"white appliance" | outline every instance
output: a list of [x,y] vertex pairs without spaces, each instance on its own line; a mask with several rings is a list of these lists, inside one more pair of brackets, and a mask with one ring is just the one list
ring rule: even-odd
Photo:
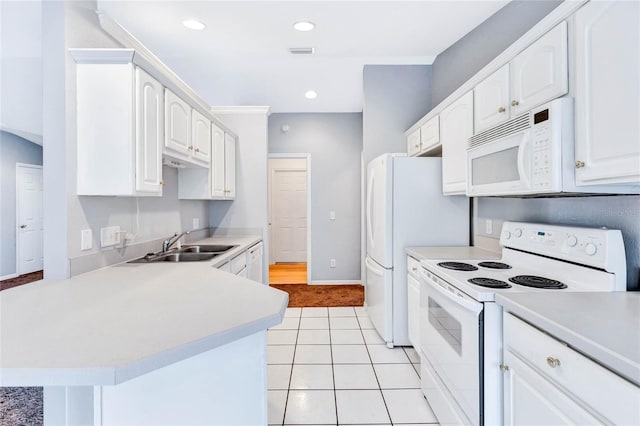
[[471,137],[468,142],[467,161],[468,169],[467,196],[522,196],[581,193],[640,193],[640,186],[610,185],[575,186],[575,165],[573,98],[559,98],[485,131]]
[[410,345],[408,337],[407,278],[405,246],[453,245],[469,245],[469,200],[463,196],[442,196],[441,158],[408,157],[404,154],[384,154],[371,161],[367,167],[366,220],[366,255],[365,304],[368,313],[377,331],[389,347]]
[[441,424],[502,424],[502,379],[500,368],[502,357],[502,308],[494,302],[496,293],[529,292],[548,292],[550,298],[557,292],[626,291],[626,261],[621,232],[617,230],[569,227],[527,223],[505,222],[501,233],[502,258],[498,261],[459,260],[454,262],[431,259],[421,261],[421,347],[422,355],[421,374],[422,388]]
[[251,247],[247,251],[247,277],[252,280],[258,282],[263,283],[262,275],[263,271],[263,243],[259,242]]

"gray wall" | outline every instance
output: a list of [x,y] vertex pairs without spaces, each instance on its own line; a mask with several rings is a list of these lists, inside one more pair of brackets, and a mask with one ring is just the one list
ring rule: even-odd
[[[77,197],[76,192],[76,83],[75,64],[66,50],[69,48],[106,47],[121,47],[99,28],[96,13],[97,5],[95,1],[80,1],[75,2],[43,2],[43,35],[44,103],[43,132],[44,160],[45,271],[46,278],[66,278],[69,273],[69,258],[99,252],[99,241],[100,227],[119,225],[121,229],[137,233],[136,242],[159,239],[181,229],[190,228],[192,217],[200,218],[200,227],[208,227],[209,207],[206,201],[177,201],[177,172],[165,167],[163,171],[165,181],[164,196],[160,198],[139,198],[139,230],[136,225],[136,198],[98,197]],[[80,251],[80,231],[88,228],[92,228],[94,240],[93,250]],[[114,250],[106,247],[102,252]]]
[[[475,236],[493,238],[496,245],[501,223],[505,220],[528,221],[598,227],[603,226],[621,230],[625,241],[628,275],[628,289],[636,289],[640,288],[640,197],[636,196],[613,196],[607,197],[546,198],[534,199],[480,198],[475,199],[475,211],[480,225],[484,224],[484,219],[494,219],[494,235],[483,234],[484,226],[476,226]],[[556,1],[515,1],[510,3],[436,58],[433,65],[433,96],[434,106],[447,96],[481,68],[488,63],[560,3]]]
[[23,163],[37,165],[42,165],[43,153],[42,147],[13,134],[0,131],[0,242],[0,277],[16,273],[16,163]]
[[[310,174],[311,178],[311,227],[312,281],[353,280],[360,280],[360,227],[360,190],[361,176],[360,163],[362,148],[362,114],[358,113],[310,114],[272,114],[269,119],[269,153],[309,153],[311,158]],[[333,209],[336,213],[336,220],[330,220],[328,214]],[[291,129],[285,133],[280,128],[286,123]],[[331,258],[336,259],[336,268],[330,268]]]
[[557,0],[513,0],[453,45],[438,55],[433,63],[433,79],[432,107],[436,106],[443,100],[504,50],[562,2]]
[[403,134],[406,130],[431,109],[431,74],[432,70],[430,65],[365,65],[363,73],[363,156],[365,164],[380,154],[398,152],[406,152],[406,141]]

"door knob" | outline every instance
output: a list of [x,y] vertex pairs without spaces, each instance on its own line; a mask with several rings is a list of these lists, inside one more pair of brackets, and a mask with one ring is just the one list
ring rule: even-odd
[[548,356],[546,360],[548,365],[552,368],[556,368],[556,367],[560,366],[560,360],[551,356]]
[[27,227],[27,225],[25,224],[23,224],[19,226],[21,227],[19,228],[23,229]]

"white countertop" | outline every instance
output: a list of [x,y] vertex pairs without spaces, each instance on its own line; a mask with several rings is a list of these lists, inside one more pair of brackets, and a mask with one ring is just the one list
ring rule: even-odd
[[496,301],[508,311],[546,332],[640,386],[640,292],[589,292],[587,293],[554,293],[552,297],[545,293],[505,293],[496,295]]
[[464,246],[449,246],[445,247],[406,247],[405,252],[418,260],[431,259],[440,259],[444,260],[457,259],[461,260],[466,259],[470,260],[475,259],[496,259],[500,258],[500,254],[484,249],[476,247]]
[[136,264],[123,263],[63,280],[45,280],[0,292],[0,386],[85,385],[114,385],[276,325],[280,323],[288,302],[286,293],[215,268],[258,241],[259,237],[215,237],[199,241],[203,243],[240,244],[238,248],[207,262]]

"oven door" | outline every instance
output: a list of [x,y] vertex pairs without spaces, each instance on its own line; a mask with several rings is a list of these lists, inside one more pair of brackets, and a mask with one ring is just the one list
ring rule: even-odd
[[[421,324],[422,328],[421,345],[423,352],[438,380],[446,389],[442,392],[446,399],[454,399],[443,406],[443,410],[448,409],[444,416],[449,417],[456,415],[463,424],[482,424],[481,413],[482,353],[483,305],[423,268],[421,272],[422,285],[421,302]],[[454,414],[450,413],[452,407],[457,408]],[[467,418],[459,418],[460,411]],[[434,407],[437,417],[439,411]]]
[[531,130],[528,129],[503,138],[491,141],[467,151],[468,171],[467,196],[487,196],[525,194],[533,193],[531,182]]

